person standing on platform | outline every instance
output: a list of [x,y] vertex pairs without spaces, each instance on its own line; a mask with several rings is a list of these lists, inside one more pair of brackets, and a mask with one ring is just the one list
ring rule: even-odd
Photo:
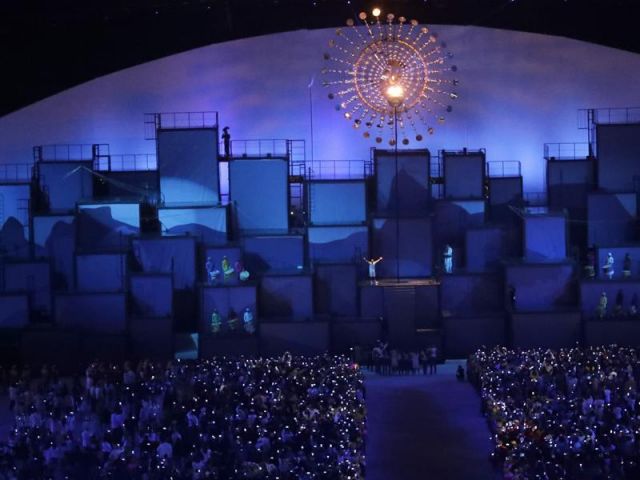
[[221,327],[221,318],[219,312],[215,308],[211,316],[211,322],[210,327],[211,333],[216,334],[220,333]]
[[222,138],[225,158],[227,159],[230,157],[231,153],[231,137],[229,132],[229,128],[230,127],[226,126],[223,129]]
[[244,312],[243,317],[243,323],[245,332],[249,334],[254,334],[255,332],[254,318],[250,308],[248,307],[247,307]]
[[383,260],[383,257],[380,257],[376,259],[370,258],[372,259],[363,258],[364,261],[368,263],[368,271],[370,282],[373,284],[377,284],[376,277],[376,264]]
[[222,274],[223,274],[225,280],[226,280],[234,273],[234,269],[232,268],[228,259],[227,256],[223,256],[221,263]]
[[443,264],[445,273],[452,273],[453,259],[453,251],[452,247],[448,244],[447,244],[444,249],[443,254]]
[[604,293],[604,290],[601,294],[599,302],[597,309],[598,318],[602,319],[606,316],[607,310],[608,299],[605,291]]
[[208,284],[212,284],[215,278],[215,268],[214,263],[211,257],[207,257],[207,262],[206,260],[205,266],[207,278],[207,282]]
[[595,278],[596,272],[596,261],[595,248],[588,248],[587,257],[587,262],[585,268],[586,276],[591,279]]
[[611,252],[607,253],[607,258],[603,267],[603,272],[610,281],[613,277],[614,273],[614,260],[613,256]]
[[227,326],[229,331],[234,332],[238,331],[239,323],[239,319],[237,313],[232,309],[230,309],[227,318]]
[[430,374],[436,374],[437,372],[437,350],[436,346],[431,346],[428,350],[429,375]]

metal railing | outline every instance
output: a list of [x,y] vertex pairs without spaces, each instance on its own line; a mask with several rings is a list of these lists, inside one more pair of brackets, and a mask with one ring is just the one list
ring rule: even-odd
[[33,164],[27,163],[18,163],[16,164],[10,163],[8,164],[0,164],[0,182],[9,182],[16,183],[29,182],[32,176]]
[[109,153],[109,144],[54,144],[52,145],[43,145],[34,147],[34,159],[36,162],[59,161],[84,161],[91,160],[100,152],[104,155]]
[[441,150],[438,154],[442,157],[446,155],[477,155],[479,154],[486,155],[486,149],[482,148],[474,150],[464,148],[460,150]]
[[627,107],[623,108],[609,108],[587,109],[582,109],[578,110],[578,129],[590,129],[595,124],[623,124],[640,123],[640,107]]
[[283,139],[255,139],[251,140],[231,140],[231,153],[233,157],[254,157],[258,158],[275,157],[284,157],[288,158],[290,153],[289,148],[289,140]]
[[372,175],[372,163],[368,160],[315,160],[306,163],[307,169],[307,178],[311,180],[336,179],[363,179]]
[[591,155],[590,147],[588,142],[583,142],[579,143],[544,143],[544,158],[547,160],[566,160],[585,159]]
[[182,129],[205,128],[213,128],[218,126],[218,111],[204,111],[202,112],[171,112],[149,113],[144,113],[145,140],[155,140],[157,130],[162,129]]
[[114,155],[100,156],[95,159],[93,166],[94,170],[103,172],[108,171],[150,171],[157,170],[157,158],[155,154],[116,154]]
[[521,163],[518,161],[492,161],[486,163],[486,175],[489,177],[517,177],[521,176]]
[[[275,157],[286,158],[289,163],[289,173],[296,176],[305,175],[306,148],[304,140],[278,139],[260,139],[242,140],[231,140],[230,150],[231,156],[235,158],[266,158]],[[219,151],[223,151],[223,143],[221,142]]]

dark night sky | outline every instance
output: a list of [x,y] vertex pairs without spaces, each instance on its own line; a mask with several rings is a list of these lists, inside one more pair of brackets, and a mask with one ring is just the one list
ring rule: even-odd
[[0,96],[0,116],[90,79],[134,65],[215,42],[288,30],[321,28],[343,25],[345,20],[363,10],[370,11],[373,6],[430,24],[476,25],[561,35],[633,51],[640,52],[640,36],[636,26],[640,13],[640,0],[385,0],[376,2],[361,0],[76,0],[3,0],[0,4],[0,59],[2,63],[3,85]]

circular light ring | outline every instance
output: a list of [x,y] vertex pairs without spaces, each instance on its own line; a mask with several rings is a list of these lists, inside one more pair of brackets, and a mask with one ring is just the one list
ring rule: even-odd
[[418,50],[414,46],[403,40],[388,42],[384,40],[378,40],[363,48],[355,61],[353,70],[356,90],[359,98],[370,109],[379,112],[387,112],[391,111],[385,92],[389,84],[398,83],[402,85],[405,93],[403,104],[405,108],[411,108],[418,104],[429,87],[429,68]]
[[[331,53],[325,54],[326,68],[322,69],[323,85],[331,89],[329,99],[335,102],[335,107],[353,126],[377,132],[362,136],[380,142],[387,142],[396,118],[403,138],[422,141],[427,134],[431,135],[434,131],[433,125],[444,124],[444,116],[454,111],[451,102],[459,97],[453,89],[459,85],[458,80],[450,78],[458,67],[446,65],[454,55],[443,50],[447,46],[428,28],[415,21],[389,14],[384,16],[386,23],[377,17],[373,20],[364,12],[360,13],[361,26],[356,26],[353,20],[347,22],[347,28],[341,29],[330,44]],[[395,85],[401,87],[402,95],[389,95]]]

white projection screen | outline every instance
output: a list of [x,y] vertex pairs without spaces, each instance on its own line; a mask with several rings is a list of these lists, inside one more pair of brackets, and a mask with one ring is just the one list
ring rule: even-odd
[[165,206],[181,206],[214,205],[219,203],[218,155],[217,144],[217,128],[200,128],[198,129],[182,129],[160,130],[157,133],[158,171],[159,169],[161,195]]
[[315,181],[309,183],[308,208],[311,224],[316,225],[339,225],[360,224],[365,222],[367,218],[366,209],[366,194],[364,181]]
[[230,198],[236,213],[236,221],[240,230],[246,232],[288,232],[288,164],[286,159],[279,159],[240,159],[231,161],[229,167]]
[[605,191],[616,192],[627,192],[634,191],[634,177],[640,176],[640,124],[624,124],[620,125],[597,125],[597,150],[598,186]]

